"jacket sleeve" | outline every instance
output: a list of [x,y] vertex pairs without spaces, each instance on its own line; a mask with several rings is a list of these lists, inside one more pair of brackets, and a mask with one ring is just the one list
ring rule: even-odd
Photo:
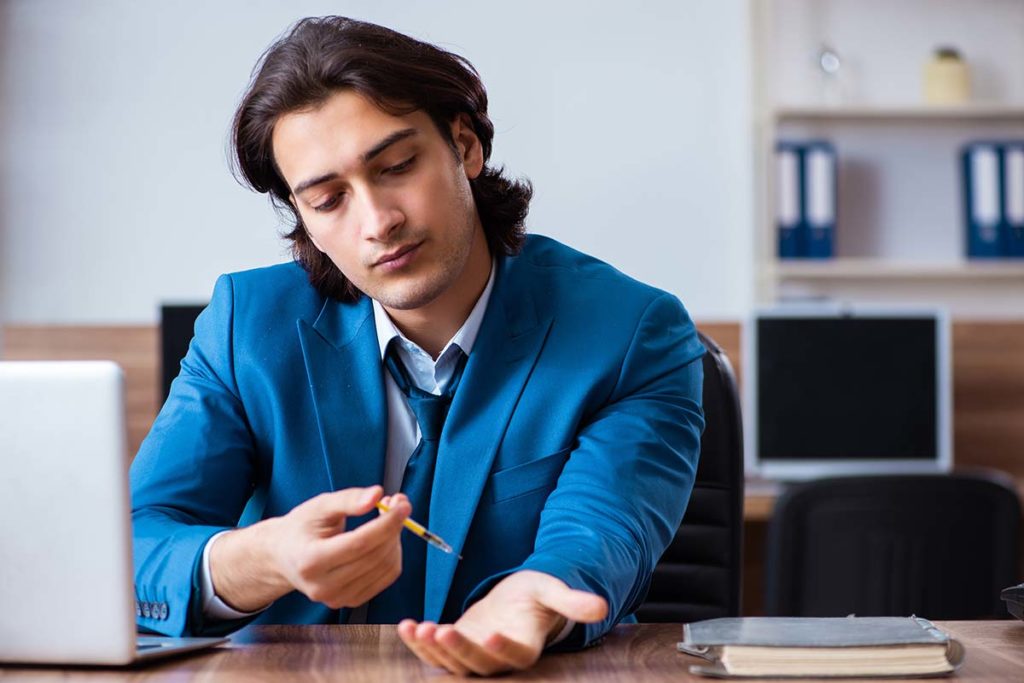
[[640,319],[622,364],[617,383],[608,401],[578,433],[576,445],[542,511],[534,551],[521,566],[485,581],[467,598],[467,605],[481,598],[497,580],[516,570],[530,569],[553,575],[572,587],[597,594],[608,600],[609,614],[603,622],[578,626],[561,648],[591,645],[622,619],[632,614],[645,598],[654,567],[679,527],[694,482],[703,428],[702,394],[704,349],[684,308],[675,297],[665,294],[650,303]]
[[229,275],[219,278],[210,304],[197,319],[194,337],[167,400],[129,469],[132,504],[134,569],[138,627],[172,636],[224,634],[245,624],[244,620],[207,624],[203,623],[198,571],[205,543],[217,532],[235,527],[253,488],[253,441],[235,381],[233,354],[233,285]]

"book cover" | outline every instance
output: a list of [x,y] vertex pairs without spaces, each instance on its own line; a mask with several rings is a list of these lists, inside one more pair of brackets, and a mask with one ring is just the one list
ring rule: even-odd
[[960,643],[925,619],[913,617],[856,617],[836,618],[756,617],[715,619],[684,625],[683,640],[678,646],[679,651],[704,659],[708,663],[690,666],[691,673],[717,677],[856,677],[929,676],[950,674],[962,663],[964,652]]
[[804,172],[804,216],[805,236],[804,243],[806,252],[804,256],[817,259],[830,258],[834,255],[834,235],[836,223],[837,167],[836,151],[833,145],[824,141],[815,141],[808,144],[803,154]]
[[802,220],[803,215],[802,200],[803,177],[802,170],[802,151],[799,145],[779,142],[776,148],[776,163],[777,167],[776,186],[777,199],[776,204],[776,216],[778,240],[778,257],[785,259],[796,258],[804,255]]
[[1007,256],[1020,258],[1024,256],[1024,141],[1009,144],[1004,148],[1003,191],[1004,206],[1003,210],[1006,226],[1006,246]]
[[965,233],[966,251],[968,258],[1004,258],[1004,226],[1001,207],[1001,148],[997,144],[978,142],[966,146],[962,152],[962,171],[964,191]]

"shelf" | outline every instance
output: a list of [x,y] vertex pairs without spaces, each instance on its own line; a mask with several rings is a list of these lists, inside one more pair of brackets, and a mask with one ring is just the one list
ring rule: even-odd
[[[786,301],[830,300],[900,305],[939,305],[957,319],[1021,319],[1024,287],[1024,259],[968,259],[965,255],[962,150],[970,141],[1024,139],[1024,81],[1012,66],[1021,63],[1020,25],[1024,17],[1024,3],[1002,3],[979,15],[972,0],[950,0],[937,7],[929,0],[903,0],[899,12],[887,13],[881,50],[876,13],[851,0],[755,0],[753,16],[752,84],[756,162],[754,170],[755,247],[754,300],[761,306]],[[779,174],[792,170],[779,165],[776,150],[779,140],[829,140],[837,150],[836,209],[836,259],[778,259]],[[928,104],[923,97],[922,68],[927,62],[929,45],[955,44],[973,65],[991,67],[973,86],[974,98],[962,105]],[[852,66],[835,83],[827,84],[809,56],[819,52],[826,37]]]
[[777,121],[842,120],[875,121],[930,121],[985,120],[1003,120],[1024,122],[1024,106],[1018,105],[986,104],[977,103],[959,106],[919,105],[891,106],[842,106],[836,107],[814,106],[784,106],[775,108],[772,113]]
[[905,262],[877,259],[840,258],[831,260],[809,261],[776,261],[775,269],[779,278],[789,280],[848,280],[877,278],[917,280],[965,280],[1024,279],[1024,259],[961,262],[951,263]]

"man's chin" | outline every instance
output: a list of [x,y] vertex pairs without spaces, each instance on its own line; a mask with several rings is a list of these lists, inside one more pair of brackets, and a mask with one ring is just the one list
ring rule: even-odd
[[421,308],[429,304],[437,298],[444,290],[444,286],[425,287],[421,286],[413,288],[397,288],[368,294],[387,309],[406,311]]

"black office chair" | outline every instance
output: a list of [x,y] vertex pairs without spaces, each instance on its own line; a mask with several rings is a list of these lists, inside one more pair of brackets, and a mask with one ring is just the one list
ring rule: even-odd
[[820,480],[797,485],[779,497],[769,529],[766,563],[766,613],[778,616],[904,616],[912,614],[932,619],[1006,618],[1006,610],[1000,601],[1000,590],[1018,581],[1020,502],[1010,479],[998,473],[973,474],[857,477]]
[[185,357],[192,339],[196,320],[207,304],[162,304],[160,311],[160,340],[161,382],[158,405],[162,406],[169,394],[170,386],[179,373],[181,360]]
[[706,425],[701,442],[701,453],[694,488],[680,528],[655,569],[647,598],[636,613],[640,622],[690,622],[712,618],[738,615],[740,611],[743,492],[744,480],[742,422],[735,376],[727,356],[713,340],[700,333],[700,340],[709,351],[703,358],[704,379],[703,398]]

